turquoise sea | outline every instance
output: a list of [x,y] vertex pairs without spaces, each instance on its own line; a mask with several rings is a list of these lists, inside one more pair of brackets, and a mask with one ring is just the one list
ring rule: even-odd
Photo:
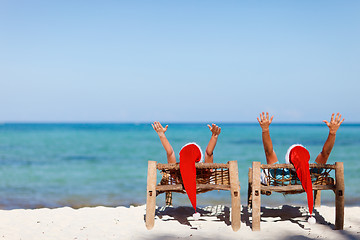
[[[75,208],[85,206],[124,206],[145,204],[146,200],[147,160],[153,160],[166,163],[166,156],[158,137],[150,123],[142,124],[0,124],[0,209],[30,208],[71,206]],[[220,124],[222,131],[214,154],[215,162],[225,163],[230,160],[238,160],[241,189],[241,202],[245,206],[247,195],[247,174],[252,161],[265,161],[261,137],[261,130],[258,124]],[[345,188],[346,205],[360,205],[360,124],[343,124],[338,131],[336,142],[328,163],[339,161],[345,162]],[[283,161],[287,148],[294,143],[301,143],[309,149],[313,161],[327,138],[328,130],[326,124],[273,124],[271,126],[271,135],[276,153],[281,161]],[[194,124],[164,123],[169,125],[167,136],[177,155],[182,145],[188,142],[197,142],[204,150],[210,137],[210,132],[206,124]],[[269,197],[262,196],[262,205],[300,204],[306,206],[306,194],[286,196],[276,193]],[[230,206],[230,193],[225,191],[215,191],[198,195],[198,205],[203,206],[219,204]],[[191,205],[185,195],[174,194],[174,206]],[[334,194],[329,191],[323,191],[322,204],[334,205]],[[164,205],[164,196],[157,196],[157,205]]]

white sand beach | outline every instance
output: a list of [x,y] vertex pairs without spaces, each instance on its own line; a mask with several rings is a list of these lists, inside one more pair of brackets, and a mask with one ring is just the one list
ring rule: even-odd
[[335,211],[334,207],[323,206],[315,209],[316,225],[310,225],[306,220],[306,209],[302,207],[291,206],[287,205],[275,208],[262,208],[261,232],[253,232],[251,228],[251,215],[248,211],[246,206],[243,206],[241,227],[239,231],[233,233],[229,218],[230,208],[221,205],[205,207],[198,210],[202,215],[199,221],[192,221],[192,207],[170,207],[157,209],[154,229],[150,230],[146,229],[144,220],[146,205],[135,207],[101,207],[74,209],[68,207],[53,209],[19,210],[0,210],[0,239],[17,240],[65,239],[69,240],[73,239],[80,240],[92,239],[96,240],[117,239],[201,239],[304,239],[360,239],[360,207],[345,207],[345,221],[344,230],[333,230],[335,217]]

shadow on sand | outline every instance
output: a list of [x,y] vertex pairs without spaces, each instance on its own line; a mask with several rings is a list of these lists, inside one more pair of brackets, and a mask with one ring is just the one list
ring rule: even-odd
[[[261,207],[261,222],[281,222],[288,221],[299,226],[301,228],[305,230],[312,230],[308,227],[307,220],[308,213],[305,207],[301,207],[286,205],[274,208],[270,207]],[[155,215],[163,221],[177,221],[181,224],[189,226],[193,229],[197,229],[196,225],[190,223],[194,222],[193,216],[194,210],[192,207],[185,207],[183,206],[179,207],[165,206],[157,209]],[[197,221],[210,221],[203,218],[205,217],[213,217],[213,221],[217,221],[224,222],[227,226],[231,226],[230,215],[230,209],[223,205],[219,205],[215,206],[210,206],[202,208],[197,208],[197,212],[201,213],[201,218]],[[251,209],[243,205],[241,213],[241,222],[250,228],[252,227],[251,220]],[[335,229],[335,225],[325,220],[325,218],[314,208],[314,214],[317,224],[325,225],[331,230]],[[351,233],[345,230],[336,231],[345,239],[352,240],[359,239],[359,236]],[[304,236],[295,235],[291,237],[291,239],[302,240],[311,239]],[[165,237],[166,238],[171,239],[170,235]],[[278,240],[282,240],[280,236]]]
[[[190,222],[193,221],[192,217],[194,213],[194,209],[191,207],[177,207],[175,208],[171,206],[167,206],[156,210],[155,215],[164,221],[170,221],[177,220],[180,224],[187,225],[193,227]],[[230,218],[230,210],[228,207],[221,205],[215,206],[210,206],[202,208],[197,208],[197,212],[201,214],[201,217],[213,217],[217,218],[213,221],[222,221],[227,225],[231,225]],[[200,218],[199,221],[205,221]]]

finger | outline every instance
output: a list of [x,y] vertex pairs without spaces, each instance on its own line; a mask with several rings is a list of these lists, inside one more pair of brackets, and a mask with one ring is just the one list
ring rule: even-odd
[[335,117],[335,121],[338,121],[339,115],[339,113],[337,113]]
[[161,129],[162,127],[161,123],[159,122],[157,122],[157,126],[156,124],[157,129]]
[[329,121],[333,121],[334,119],[334,112],[331,117],[331,120]]
[[338,118],[338,124],[341,120],[341,113]]
[[210,131],[211,131],[211,126],[209,124],[207,125]]
[[154,124],[151,124],[154,130],[155,130],[155,128]]
[[269,114],[270,113],[266,112],[266,119],[269,119]]
[[270,119],[269,123],[271,124],[272,121],[274,116],[273,115]]
[[343,118],[339,124],[340,126],[342,124],[345,119]]
[[262,122],[265,118],[265,113],[263,111],[261,116]]
[[166,125],[164,130],[167,131],[168,127],[168,125]]
[[261,124],[261,122],[259,118],[257,117],[258,122]]
[[324,123],[328,126],[329,126],[329,122],[327,120],[323,120]]
[[219,127],[218,130],[218,136],[221,132],[221,127]]
[[219,130],[220,132],[219,128],[220,129],[219,127],[215,125],[213,128],[214,135],[215,134],[219,134]]

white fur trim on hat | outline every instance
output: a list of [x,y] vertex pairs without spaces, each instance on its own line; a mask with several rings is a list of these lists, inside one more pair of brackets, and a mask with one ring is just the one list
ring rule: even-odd
[[311,224],[315,224],[316,223],[316,219],[312,216],[311,215],[308,219],[308,223]]
[[290,164],[289,156],[292,149],[297,146],[300,146],[306,149],[303,145],[299,144],[293,144],[293,145],[288,148],[290,149],[288,149],[286,154],[285,157],[285,162],[288,164]]
[[190,142],[186,144],[181,148],[180,153],[182,149],[187,146],[192,144],[197,146],[200,151],[201,155],[201,158],[199,162],[204,162],[204,156],[200,146],[196,143],[194,142]]
[[193,214],[193,217],[195,221],[199,220],[200,216],[201,216],[200,213],[197,212]]

